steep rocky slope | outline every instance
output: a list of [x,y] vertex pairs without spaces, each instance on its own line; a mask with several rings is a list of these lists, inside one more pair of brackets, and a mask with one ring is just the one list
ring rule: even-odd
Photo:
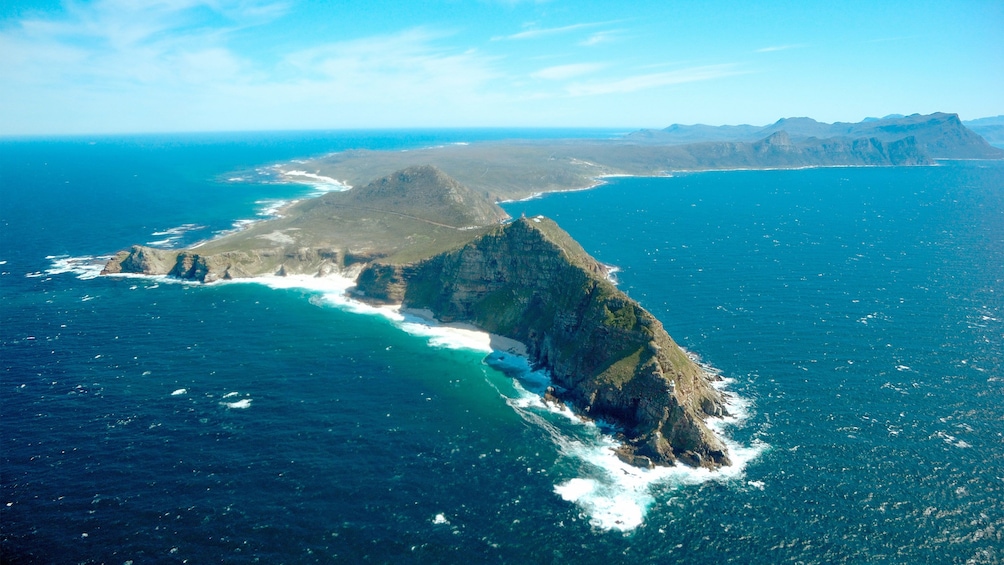
[[669,464],[679,459],[691,465],[714,467],[729,463],[726,447],[705,427],[704,418],[725,413],[722,395],[711,386],[707,374],[683,353],[653,316],[605,279],[605,270],[550,219],[523,218],[482,235],[462,248],[408,266],[371,264],[359,276],[359,291],[368,298],[431,310],[440,321],[469,321],[482,329],[525,342],[532,362],[549,370],[557,386],[556,395],[587,416],[606,420],[621,426],[626,443],[621,456],[638,465]]
[[684,463],[711,468],[729,464],[727,449],[705,426],[705,417],[724,414],[723,397],[710,385],[709,376],[674,343],[657,320],[605,279],[605,270],[552,221],[543,218],[521,219],[502,225],[504,214],[497,206],[430,166],[402,170],[358,189],[305,201],[287,211],[285,216],[192,249],[177,251],[135,246],[114,256],[106,265],[104,274],[139,273],[200,281],[273,275],[338,273],[357,275],[357,294],[365,300],[428,309],[443,322],[468,321],[481,329],[525,342],[532,362],[549,370],[556,386],[553,394],[587,417],[604,419],[622,430],[624,445],[618,455],[635,465]]
[[965,127],[955,114],[936,113],[861,122],[826,124],[807,118],[786,118],[767,126],[672,126],[664,130],[642,130],[620,138],[485,142],[459,146],[434,147],[407,151],[346,151],[309,162],[308,167],[355,185],[415,164],[432,163],[477,193],[498,200],[520,199],[542,192],[576,189],[590,186],[602,175],[664,175],[667,171],[748,168],[792,168],[842,166],[904,166],[933,165],[938,158],[1004,159],[1004,153]]
[[[933,159],[1004,159],[1004,151],[993,147],[976,132],[960,121],[958,115],[938,112],[929,115],[893,116],[854,123],[824,123],[805,117],[783,118],[767,126],[738,126],[674,125],[661,130],[643,130],[629,134],[626,139],[640,143],[679,145],[707,142],[754,142],[784,131],[797,145],[824,147],[839,144],[861,145],[864,140],[882,143],[895,143],[911,137],[914,154]],[[842,160],[829,164],[874,164],[874,155],[865,155],[865,160],[853,162],[848,159],[848,150],[842,149],[835,153],[821,152],[818,157],[823,165],[826,154]],[[891,162],[887,164],[923,164]]]
[[105,274],[136,273],[173,276],[202,282],[276,274],[327,274],[360,265],[378,258],[386,262],[409,262],[461,246],[486,229],[508,217],[501,208],[430,166],[415,166],[345,192],[330,193],[297,203],[285,211],[282,217],[253,225],[246,230],[210,241],[195,248],[178,251],[136,246],[118,253],[105,267]]

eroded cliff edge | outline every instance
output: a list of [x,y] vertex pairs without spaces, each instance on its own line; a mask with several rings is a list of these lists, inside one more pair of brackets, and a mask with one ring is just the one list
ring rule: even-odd
[[331,194],[296,205],[281,219],[263,222],[248,230],[187,250],[167,250],[136,246],[117,254],[106,265],[104,274],[131,273],[169,276],[201,282],[268,275],[306,274],[320,276],[336,272],[357,277],[356,294],[363,300],[429,310],[441,322],[468,322],[484,330],[526,343],[531,363],[548,370],[555,385],[553,395],[582,415],[611,423],[622,431],[621,458],[637,466],[668,465],[678,462],[711,468],[730,464],[726,446],[705,426],[706,417],[725,414],[725,401],[706,373],[675,344],[658,320],[606,279],[606,270],[551,220],[542,217],[505,222],[505,212],[433,167],[413,167],[342,194]]
[[716,467],[730,463],[725,445],[706,427],[705,417],[725,414],[723,395],[711,385],[708,374],[686,356],[654,317],[605,278],[606,270],[550,219],[520,219],[492,230],[461,248],[411,265],[370,264],[358,278],[358,291],[370,298],[430,310],[441,322],[467,321],[484,330],[525,342],[532,362],[548,369],[557,388],[554,394],[587,416],[614,423],[622,429],[625,443],[620,456],[636,465],[671,464],[678,460],[694,466]]

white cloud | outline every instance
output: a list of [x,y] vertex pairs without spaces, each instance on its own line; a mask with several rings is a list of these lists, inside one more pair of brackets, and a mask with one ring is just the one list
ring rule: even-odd
[[[25,19],[18,27],[0,31],[0,42],[6,55],[0,62],[0,73],[24,87],[29,85],[81,88],[93,85],[115,88],[135,84],[199,83],[209,80],[226,80],[235,77],[247,64],[225,47],[225,36],[234,30],[275,16],[284,10],[283,4],[242,1],[228,3],[212,1],[184,0],[164,0],[146,3],[121,0],[105,0],[91,4],[68,3],[66,16],[59,19]],[[207,9],[228,20],[222,27],[209,28],[200,25]]]
[[[92,4],[70,3],[63,14],[7,23],[0,33],[0,134],[275,129],[326,127],[380,127],[541,124],[588,119],[616,120],[614,112],[600,113],[590,96],[631,92],[737,74],[732,66],[636,70],[636,75],[600,81],[617,63],[583,62],[568,64],[505,56],[509,45],[494,43],[495,55],[457,43],[455,35],[424,27],[342,41],[318,39],[310,46],[282,49],[282,43],[267,46],[265,58],[255,58],[258,48],[248,48],[246,28],[268,23],[287,8],[282,3],[233,0],[161,0],[142,4],[118,0],[100,0]],[[524,39],[591,29],[592,37],[607,33],[594,28],[599,22],[528,31],[510,37]]]
[[595,72],[606,67],[606,64],[598,63],[580,63],[576,64],[570,64],[547,67],[530,74],[532,77],[550,80],[563,80]]
[[614,80],[599,82],[577,83],[569,86],[567,90],[568,94],[574,96],[587,96],[629,93],[658,87],[711,80],[744,73],[734,69],[734,65],[714,65],[657,73],[642,74]]
[[533,39],[546,36],[562,34],[583,29],[595,28],[599,26],[606,25],[613,22],[593,22],[591,23],[581,23],[558,27],[530,29],[510,35],[493,37],[492,41],[505,40],[518,40]]
[[617,36],[623,31],[619,30],[609,30],[605,31],[601,31],[593,33],[587,38],[578,44],[582,46],[592,46],[616,41],[618,37]]
[[755,52],[760,53],[774,52],[787,50],[792,49],[800,48],[806,46],[803,44],[791,44],[787,45],[780,45],[764,47],[756,50]]
[[398,108],[450,102],[459,104],[465,96],[473,101],[481,99],[486,85],[501,75],[492,69],[493,59],[472,50],[461,51],[454,48],[437,46],[437,40],[443,36],[424,29],[415,29],[395,34],[329,44],[290,54],[284,63],[294,71],[295,83],[304,89],[338,95],[333,99],[343,102],[350,100],[371,105],[382,103]]
[[92,4],[67,4],[67,12],[58,18],[34,18],[0,31],[0,108],[0,134],[33,130],[37,123],[57,124],[66,131],[114,131],[228,129],[252,127],[319,127],[332,124],[367,125],[450,122],[449,117],[482,112],[500,99],[487,85],[501,76],[493,69],[496,59],[443,41],[448,35],[420,28],[387,35],[323,44],[279,56],[278,62],[252,59],[233,48],[238,30],[281,14],[285,6],[277,3],[170,0],[143,4],[116,0],[106,0]]

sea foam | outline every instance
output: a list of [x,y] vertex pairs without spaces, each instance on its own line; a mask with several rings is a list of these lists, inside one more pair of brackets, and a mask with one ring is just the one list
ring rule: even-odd
[[276,168],[285,179],[292,182],[307,184],[313,188],[317,193],[321,194],[329,192],[339,192],[351,189],[351,185],[342,182],[336,179],[315,173],[311,173],[301,170],[285,170],[277,166]]
[[[730,416],[725,418],[709,418],[708,425],[727,444],[733,464],[713,471],[681,465],[643,469],[626,464],[614,454],[618,444],[605,424],[581,419],[566,406],[545,402],[542,396],[552,381],[545,372],[534,370],[524,356],[513,352],[526,353],[522,345],[464,325],[443,325],[430,318],[427,313],[403,310],[397,306],[374,306],[352,298],[348,290],[356,284],[353,277],[336,274],[322,277],[304,275],[270,276],[214,282],[210,284],[260,284],[276,289],[299,289],[317,293],[309,299],[315,304],[334,307],[353,313],[384,317],[404,332],[427,339],[431,347],[469,350],[486,353],[486,364],[513,378],[513,392],[499,392],[509,406],[526,421],[539,429],[553,442],[561,456],[551,478],[555,481],[554,492],[561,498],[576,505],[594,528],[628,533],[642,525],[658,490],[715,481],[742,483],[746,466],[768,447],[756,441],[748,447],[730,440],[725,433],[728,427],[740,424],[746,417],[749,403],[734,395],[727,395]],[[229,409],[248,409],[252,402],[250,398],[228,401],[238,395],[230,392],[220,404]],[[729,379],[719,379],[715,385],[721,389],[729,383]],[[75,266],[90,275],[94,270]],[[69,264],[80,265],[76,259]]]
[[93,279],[99,276],[105,265],[112,256],[87,256],[73,257],[65,256],[48,256],[45,258],[51,262],[51,267],[44,272],[49,275],[73,274],[82,280]]
[[226,402],[220,403],[229,409],[245,409],[249,408],[253,399],[247,398],[232,402]]
[[[603,424],[583,420],[564,407],[544,402],[540,394],[524,389],[525,377],[516,375],[517,397],[508,399],[508,403],[523,419],[545,431],[559,451],[565,464],[559,461],[558,478],[553,491],[562,498],[577,505],[594,528],[628,533],[642,525],[649,510],[655,501],[655,491],[667,488],[671,489],[712,481],[741,483],[747,464],[762,453],[767,446],[758,442],[746,447],[730,440],[724,433],[726,427],[740,423],[747,413],[743,407],[749,405],[743,401],[729,403],[730,417],[708,419],[709,427],[726,443],[733,465],[715,470],[680,465],[645,469],[629,465],[617,457],[615,450],[619,445]],[[528,382],[537,382],[544,376],[538,371]]]

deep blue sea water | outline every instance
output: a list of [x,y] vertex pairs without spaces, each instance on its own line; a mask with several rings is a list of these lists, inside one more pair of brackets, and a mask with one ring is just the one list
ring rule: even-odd
[[728,390],[745,404],[746,419],[723,428],[746,465],[710,478],[697,472],[635,477],[608,466],[598,431],[538,407],[521,383],[482,363],[483,351],[451,347],[394,321],[347,307],[325,290],[242,284],[195,286],[141,278],[89,278],[65,269],[67,258],[104,255],[140,241],[187,245],[254,217],[272,201],[304,197],[312,187],[279,182],[268,165],[349,148],[397,149],[504,137],[571,133],[453,130],[0,140],[0,558],[11,563],[335,562],[644,563],[996,563],[1004,555],[1004,162],[945,162],[938,167],[694,173],[656,179],[618,178],[599,188],[506,205],[509,213],[552,216],[601,261],[619,267],[619,286],[659,317],[677,341],[729,377]]

